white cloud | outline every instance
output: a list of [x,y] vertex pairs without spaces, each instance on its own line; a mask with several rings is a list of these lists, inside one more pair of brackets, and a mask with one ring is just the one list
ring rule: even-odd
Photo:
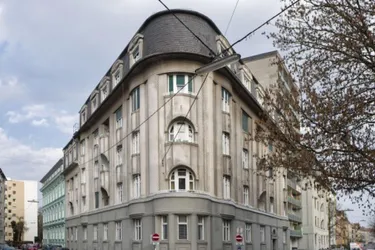
[[52,124],[59,130],[64,133],[69,134],[73,134],[73,127],[76,122],[77,124],[78,115],[69,114],[63,110],[57,110],[46,105],[42,104],[35,104],[22,107],[20,111],[8,111],[6,114],[10,123],[14,123],[29,122],[35,126],[48,126]]
[[15,179],[39,180],[62,156],[62,149],[49,147],[39,148],[34,148],[28,145],[24,144],[13,138],[7,135],[6,131],[0,127],[0,165],[6,176]]
[[37,120],[32,120],[31,124],[35,126],[39,126],[48,127],[49,125],[48,121],[44,118]]
[[6,78],[0,78],[0,103],[3,102],[13,99],[17,98],[21,98],[25,93],[25,89],[23,85],[19,83],[17,78],[15,77],[8,77]]

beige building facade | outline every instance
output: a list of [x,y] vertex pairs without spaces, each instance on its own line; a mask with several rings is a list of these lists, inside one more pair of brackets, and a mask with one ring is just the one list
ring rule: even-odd
[[80,111],[80,128],[64,149],[64,172],[66,185],[66,246],[73,249],[151,249],[150,235],[157,232],[161,237],[159,249],[232,249],[236,246],[235,235],[243,235],[242,249],[290,249],[290,224],[283,194],[287,184],[285,179],[270,180],[257,173],[256,157],[269,153],[270,147],[253,140],[259,116],[264,111],[258,98],[259,84],[246,65],[238,62],[206,75],[195,75],[195,70],[212,60],[212,53],[219,54],[229,47],[228,42],[211,20],[200,13],[184,10],[172,10],[199,34],[205,34],[204,40],[210,48],[211,52],[196,40],[178,21],[170,12],[159,12],[148,18],[92,93]]

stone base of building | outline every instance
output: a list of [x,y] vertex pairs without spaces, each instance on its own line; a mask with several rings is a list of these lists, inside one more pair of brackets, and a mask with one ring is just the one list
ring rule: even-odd
[[[103,250],[146,249],[154,249],[151,240],[152,233],[158,233],[161,238],[160,243],[157,249],[164,250],[210,250],[237,249],[235,236],[239,233],[246,237],[246,224],[251,226],[251,239],[247,239],[241,249],[265,250],[272,249],[289,249],[289,233],[286,232],[289,224],[287,217],[265,213],[249,207],[241,206],[230,201],[220,200],[205,195],[191,194],[168,193],[154,196],[100,209],[76,216],[70,217],[66,219],[67,237],[66,247],[72,250],[98,249]],[[179,216],[187,216],[187,239],[179,239]],[[204,234],[202,239],[198,239],[198,217],[203,219]],[[167,218],[163,226],[168,228],[167,239],[163,239],[162,224],[162,217]],[[224,221],[230,225],[229,235],[224,241]],[[122,222],[122,240],[117,237],[116,226]],[[137,240],[136,225],[141,220],[141,237]],[[263,243],[261,241],[261,227],[264,228],[265,234]],[[97,227],[97,235],[95,240],[93,227]],[[104,223],[108,231],[107,237],[104,232]],[[79,230],[71,235],[71,228]],[[85,236],[84,227],[87,232]]]

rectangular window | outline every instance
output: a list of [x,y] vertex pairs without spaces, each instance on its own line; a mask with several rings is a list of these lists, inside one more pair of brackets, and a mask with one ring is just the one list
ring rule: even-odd
[[99,208],[99,192],[95,192],[95,208]]
[[229,113],[230,111],[230,93],[224,88],[222,88],[222,110]]
[[252,237],[251,236],[252,232],[251,227],[252,225],[248,223],[246,223],[245,228],[245,240],[248,244],[249,243],[252,241]]
[[248,186],[244,186],[243,189],[243,199],[244,205],[249,205],[249,188]]
[[261,243],[265,243],[265,228],[266,227],[262,226],[260,228],[260,239]]
[[105,100],[108,95],[108,84],[105,84],[101,89],[101,95],[102,101]]
[[79,228],[75,227],[75,239],[77,242],[78,238],[78,229]]
[[140,133],[141,132],[137,131],[132,134],[132,152],[133,154],[137,154],[140,153]]
[[229,155],[230,153],[230,144],[229,133],[223,132],[222,137],[222,146],[223,154],[225,155]]
[[116,222],[116,241],[121,241],[122,239],[122,222],[120,221],[121,222]]
[[283,244],[286,244],[287,238],[287,231],[285,230],[283,230]]
[[91,113],[92,113],[96,110],[98,106],[97,95],[95,95],[91,101],[92,106],[90,107],[92,108]]
[[192,91],[192,77],[189,75],[180,75],[176,74],[178,75],[169,75],[168,78],[168,88],[170,93],[191,93]]
[[244,71],[243,72],[243,78],[244,82],[243,83],[247,89],[251,92],[251,81],[250,79]]
[[249,153],[247,149],[243,149],[242,154],[242,166],[244,169],[248,169],[249,167]]
[[141,178],[139,174],[137,174],[133,176],[133,198],[139,198],[141,194]]
[[228,176],[224,176],[223,179],[223,198],[226,199],[230,199],[230,177]]
[[123,162],[122,147],[122,145],[121,145],[117,147],[116,154],[116,166],[118,166],[122,164]]
[[274,213],[274,198],[272,197],[270,197],[270,213]]
[[187,240],[188,238],[188,221],[187,216],[183,215],[179,215],[181,216],[178,216],[178,239],[181,240]]
[[132,106],[132,110],[133,112],[137,111],[140,107],[140,92],[139,87],[138,87],[134,89],[131,94]]
[[116,86],[121,80],[121,74],[120,70],[117,70],[114,75],[114,84],[112,85]]
[[81,116],[81,125],[85,123],[86,121],[86,117],[87,119],[86,115],[86,111],[84,111],[86,110],[82,111]]
[[98,226],[97,225],[93,225],[93,240],[96,241],[98,240]]
[[138,241],[142,240],[142,228],[141,219],[135,219],[133,220],[134,228],[134,240]]
[[122,106],[115,111],[116,125],[116,129],[121,128],[123,124],[122,121]]
[[80,146],[81,156],[84,156],[85,154],[85,140],[83,140],[80,142]]
[[138,61],[141,57],[139,49],[139,46],[137,46],[133,49],[132,54],[132,55],[134,63]]
[[223,241],[231,241],[231,235],[230,222],[231,224],[230,220],[225,220],[224,218],[223,223]]
[[161,239],[163,240],[167,240],[168,238],[168,216],[161,216]]
[[123,185],[122,183],[118,183],[116,189],[117,187],[117,203],[122,203],[123,199]]
[[103,240],[106,241],[108,240],[108,224],[104,223],[106,224],[103,224]]
[[204,221],[204,216],[198,216],[198,240],[203,240],[205,239],[204,235],[205,236],[204,224],[205,220]]
[[248,132],[249,132],[249,117],[246,112],[245,113],[242,109],[242,127],[243,131]]

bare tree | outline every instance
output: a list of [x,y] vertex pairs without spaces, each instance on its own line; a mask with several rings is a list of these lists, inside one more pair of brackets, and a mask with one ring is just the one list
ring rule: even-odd
[[[265,104],[277,117],[268,116],[259,123],[268,129],[259,131],[256,139],[273,144],[275,151],[259,163],[263,169],[287,169],[298,173],[303,176],[313,176],[315,181],[325,187],[332,188],[340,195],[347,195],[366,212],[370,210],[375,211],[371,201],[375,196],[375,44],[375,0],[306,0],[300,1],[275,23],[280,32],[272,34],[275,46],[285,53],[284,61],[274,62],[287,66],[299,87],[287,94],[278,88],[267,89],[265,96]],[[290,4],[291,0],[281,0],[286,4]]]

